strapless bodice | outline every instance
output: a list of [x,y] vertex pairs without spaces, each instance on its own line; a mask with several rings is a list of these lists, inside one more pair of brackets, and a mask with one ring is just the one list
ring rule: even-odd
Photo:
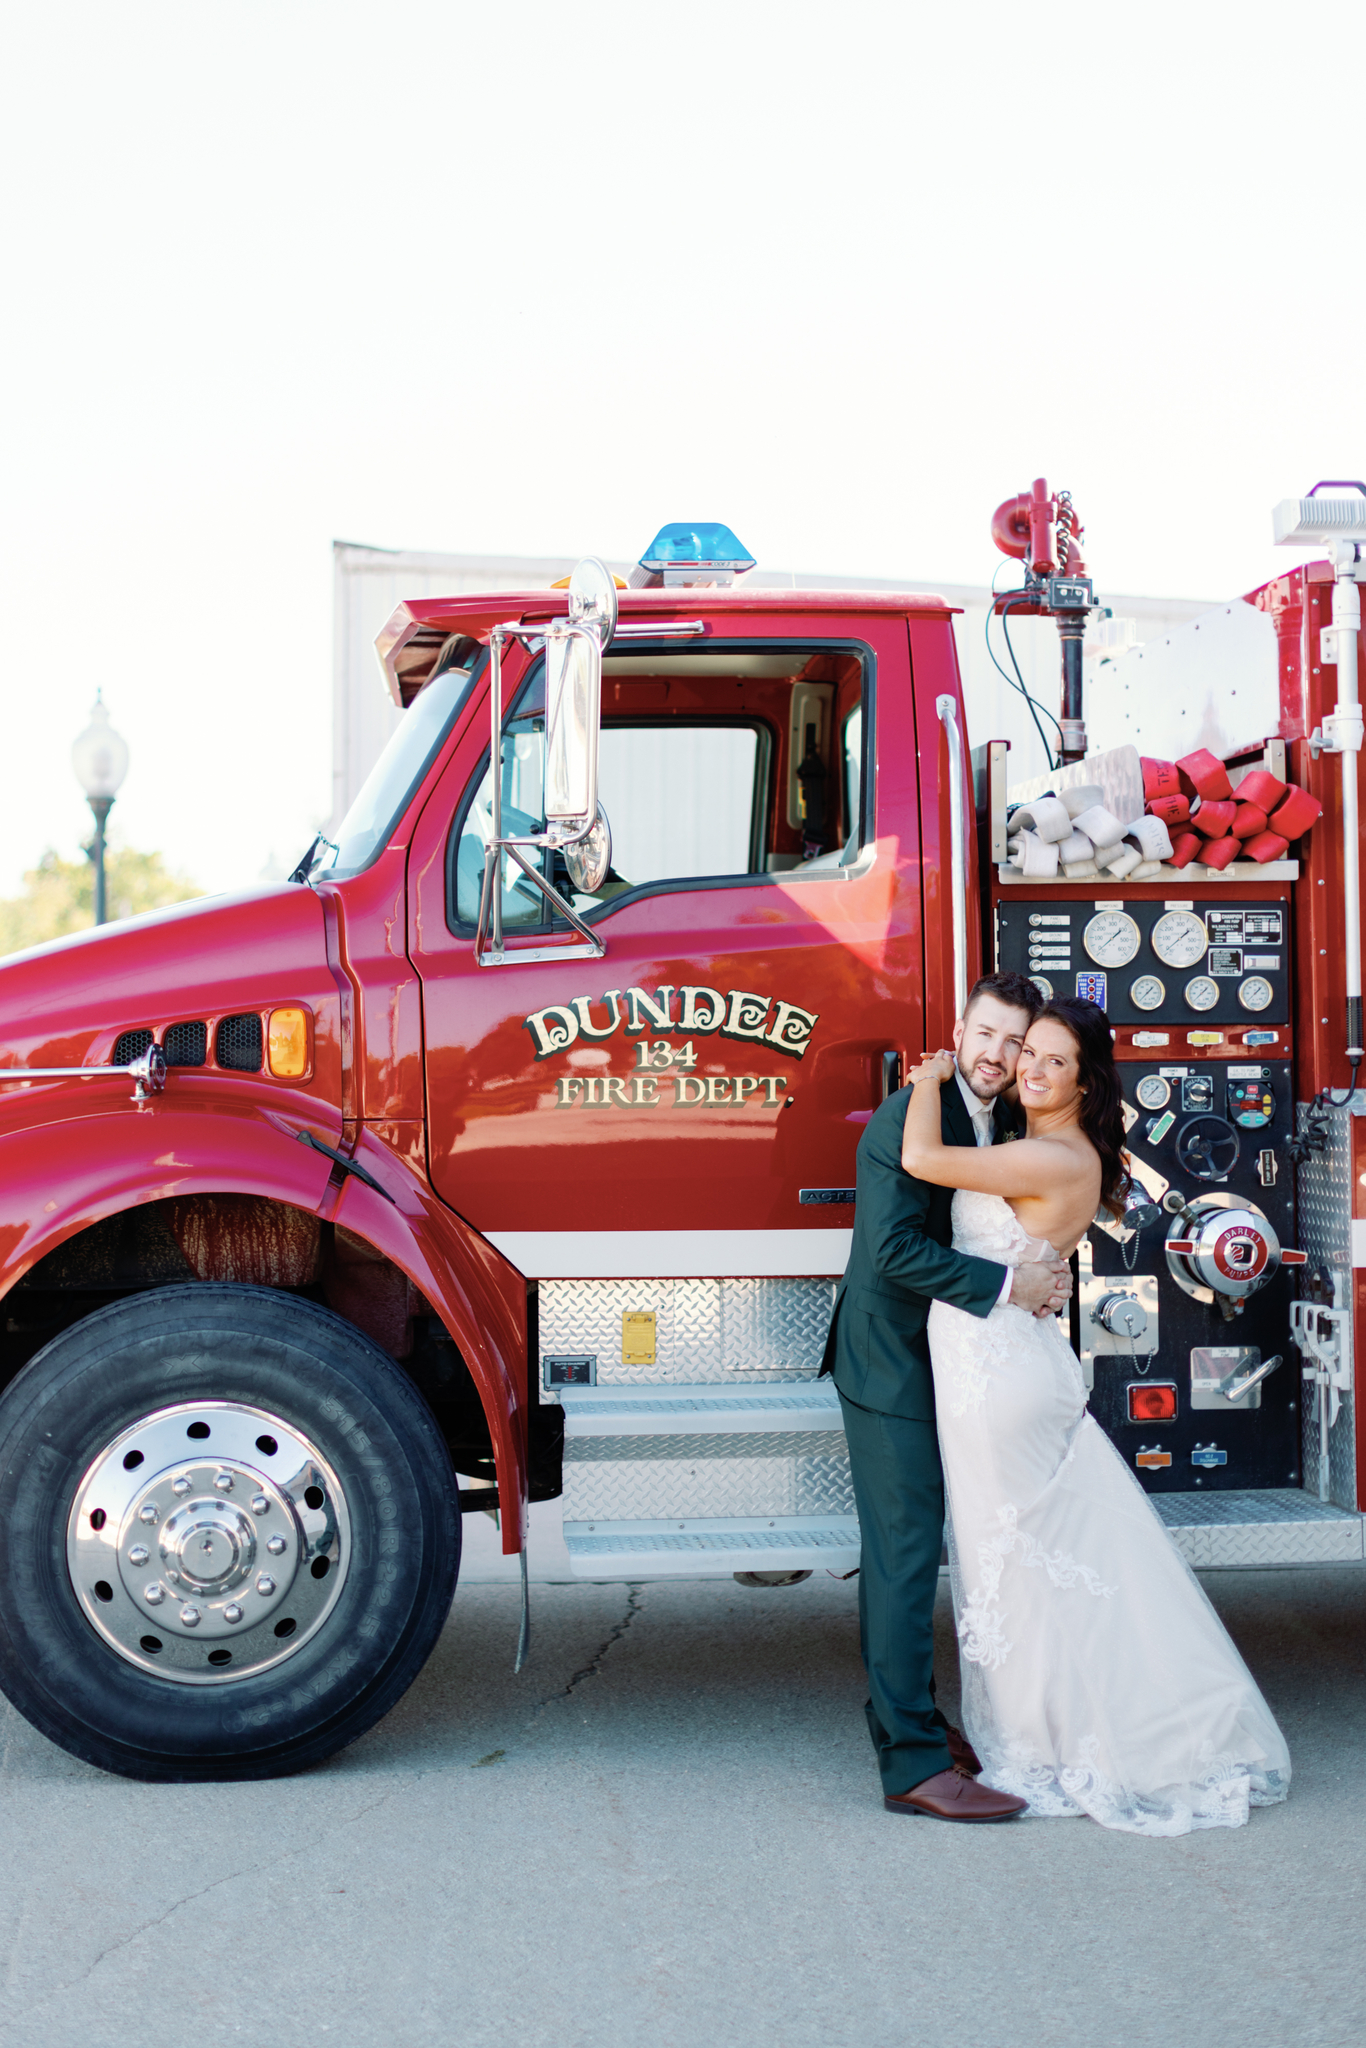
[[953,1245],[956,1250],[1013,1267],[1029,1262],[1054,1259],[1057,1255],[1047,1241],[1030,1237],[1005,1197],[978,1191],[960,1190],[954,1193],[952,1204]]

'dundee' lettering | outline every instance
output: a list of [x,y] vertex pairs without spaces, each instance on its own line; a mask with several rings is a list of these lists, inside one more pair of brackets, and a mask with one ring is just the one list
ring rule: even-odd
[[[820,1016],[794,1003],[739,988],[724,992],[702,985],[662,986],[651,995],[641,988],[612,989],[599,996],[578,996],[525,1017],[524,1027],[532,1037],[537,1062],[546,1059],[581,1041],[605,1042],[621,1032],[636,1040],[647,1035],[660,1045],[670,1036],[688,1039],[716,1036],[761,1044],[792,1059],[802,1060]],[[663,1064],[653,1057],[650,1065]]]

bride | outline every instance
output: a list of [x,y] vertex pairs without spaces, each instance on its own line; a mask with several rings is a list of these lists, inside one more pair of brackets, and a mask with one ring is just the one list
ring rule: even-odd
[[[1249,1807],[1285,1799],[1291,1770],[1285,1741],[1246,1666],[1136,1479],[1089,1413],[1079,1364],[1056,1322],[1000,1305],[984,1320],[936,1300],[929,1314],[929,1334],[948,1511],[951,1579],[963,1670],[962,1726],[982,1761],[982,1782],[1024,1798],[1034,1816],[1088,1815],[1108,1827],[1151,1836],[1246,1823]],[[1060,998],[1036,1014],[1019,1057],[1017,1081],[1028,1130],[1021,1141],[989,1148],[943,1146],[938,1086],[954,1076],[953,1055],[941,1051],[914,1071],[901,1160],[908,1174],[953,1189],[953,1246],[1009,1265],[1073,1252],[1101,1205],[1117,1214],[1125,1181],[1120,1085],[1104,1011],[1080,999]]]

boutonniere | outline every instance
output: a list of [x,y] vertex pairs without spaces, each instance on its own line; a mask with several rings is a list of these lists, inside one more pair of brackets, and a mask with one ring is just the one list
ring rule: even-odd
[[1004,1131],[1001,1142],[1006,1143],[1015,1141],[1020,1135],[1018,1129],[1012,1127]]

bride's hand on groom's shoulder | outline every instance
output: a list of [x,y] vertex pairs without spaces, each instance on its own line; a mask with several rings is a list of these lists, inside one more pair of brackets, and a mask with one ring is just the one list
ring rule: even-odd
[[941,1049],[935,1053],[925,1053],[919,1065],[911,1070],[908,1076],[909,1082],[932,1081],[943,1084],[952,1078],[954,1071],[954,1055],[950,1050]]

